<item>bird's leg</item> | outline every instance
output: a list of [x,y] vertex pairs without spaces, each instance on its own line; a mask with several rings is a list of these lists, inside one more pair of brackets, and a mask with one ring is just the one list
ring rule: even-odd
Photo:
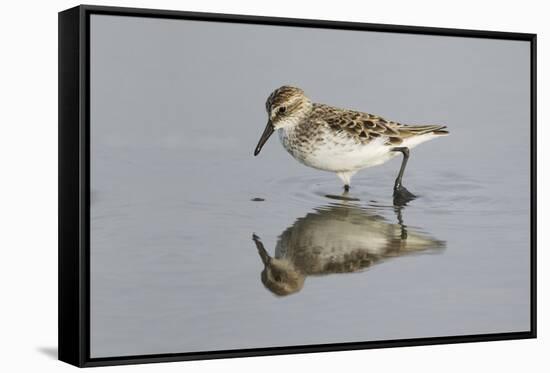
[[399,190],[397,189],[402,188],[402,180],[404,172],[405,169],[409,158],[409,149],[406,147],[394,147],[396,148],[392,148],[392,151],[400,152],[403,154],[403,158],[399,172],[397,177],[395,181],[394,190]]
[[401,232],[400,236],[402,240],[406,240],[408,236],[408,234],[406,226],[404,222],[402,214],[403,206],[399,206],[395,208],[399,227],[400,225],[400,232]]
[[349,192],[350,188],[351,180],[352,176],[357,172],[355,171],[340,171],[342,172],[337,172],[337,176],[341,179],[344,184],[344,188],[345,192]]
[[394,205],[402,206],[417,197],[408,191],[402,184],[402,180],[403,176],[409,157],[409,148],[405,147],[395,147],[390,150],[403,153],[403,158],[399,172],[397,177],[395,181],[393,198],[394,196]]

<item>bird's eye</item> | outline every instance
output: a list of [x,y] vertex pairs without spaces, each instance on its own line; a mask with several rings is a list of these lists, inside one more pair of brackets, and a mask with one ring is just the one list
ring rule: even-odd
[[286,107],[280,107],[278,110],[278,114],[282,114],[286,112]]

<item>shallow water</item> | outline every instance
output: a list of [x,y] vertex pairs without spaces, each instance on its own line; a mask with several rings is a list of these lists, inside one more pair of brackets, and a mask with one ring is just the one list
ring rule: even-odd
[[[411,35],[284,28],[147,19],[92,16],[91,127],[91,347],[92,357],[250,348],[521,331],[529,330],[529,43]],[[269,91],[288,81],[303,86],[314,100],[385,115],[388,119],[448,125],[451,135],[413,148],[403,184],[419,198],[398,209],[392,203],[392,187],[401,159],[356,174],[350,193],[342,198],[342,185],[335,175],[307,168],[291,158],[273,136],[257,158],[251,155],[267,119],[263,104]],[[273,55],[271,47],[284,37],[293,57]],[[331,58],[347,45],[369,47],[355,49],[358,58]]]
[[[400,162],[361,172],[354,180],[351,192],[345,196],[335,175],[304,168],[290,158],[266,168],[270,154],[254,159],[246,152],[231,161],[216,162],[216,155],[191,158],[184,152],[139,150],[140,157],[148,162],[134,165],[106,153],[97,158],[110,166],[97,171],[109,186],[92,192],[92,319],[96,354],[135,354],[294,345],[497,332],[522,330],[528,328],[528,209],[496,182],[480,182],[465,175],[428,170],[415,163],[412,155],[406,186],[420,197],[403,207],[392,206],[392,182]],[[265,278],[262,256],[252,237],[257,234],[268,256],[283,260],[286,273],[278,273],[279,282]],[[263,169],[250,176],[250,169],[238,165],[252,164]],[[177,169],[187,169],[187,178],[180,178]],[[219,181],[218,176],[229,172],[231,176]],[[290,278],[297,273],[301,284]],[[293,240],[280,238],[286,232]],[[269,152],[275,153],[275,142]]]

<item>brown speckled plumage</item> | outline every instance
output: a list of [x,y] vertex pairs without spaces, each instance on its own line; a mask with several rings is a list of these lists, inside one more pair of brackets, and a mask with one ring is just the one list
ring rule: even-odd
[[[407,125],[387,120],[380,116],[354,110],[344,109],[318,103],[313,103],[309,115],[301,122],[296,130],[297,144],[311,143],[313,141],[318,141],[328,132],[333,132],[337,134],[346,135],[361,144],[366,144],[372,140],[381,136],[387,137],[387,143],[391,145],[397,145],[407,138],[432,132],[436,134],[447,134],[446,126],[436,125]],[[287,102],[291,101],[291,98],[299,94],[303,95],[303,91],[299,88],[290,86],[284,86],[271,93],[266,102],[266,108],[268,112],[275,107],[284,107]],[[278,114],[282,116],[288,116],[304,107],[302,100],[287,106],[285,113]]]

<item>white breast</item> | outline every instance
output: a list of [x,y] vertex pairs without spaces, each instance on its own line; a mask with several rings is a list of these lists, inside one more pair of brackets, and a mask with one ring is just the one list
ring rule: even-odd
[[381,137],[374,140],[367,144],[359,144],[352,139],[341,136],[325,136],[322,143],[317,143],[313,141],[305,144],[292,140],[292,132],[283,129],[278,133],[283,146],[294,158],[307,166],[322,170],[336,172],[355,171],[364,168],[375,166],[383,163],[390,159],[397,154],[391,152],[391,146],[385,145],[386,138]]

